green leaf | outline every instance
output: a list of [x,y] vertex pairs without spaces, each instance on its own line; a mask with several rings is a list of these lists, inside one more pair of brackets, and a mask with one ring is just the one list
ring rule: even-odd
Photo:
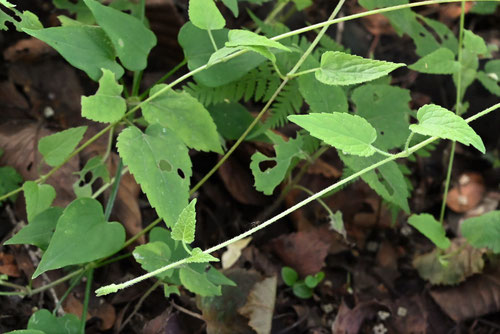
[[[171,251],[169,247],[164,242],[160,241],[156,241],[154,242],[150,241],[149,243],[136,247],[133,252],[133,255],[136,261],[141,264],[141,266],[145,271],[151,272],[160,268],[164,267],[172,262],[170,259],[171,255]],[[172,271],[173,270],[169,270],[157,275],[158,278],[163,279],[163,278],[171,275]]]
[[188,204],[190,179],[192,173],[191,168],[191,162],[187,148],[181,140],[170,130],[157,125],[151,125],[147,129],[145,134],[135,127],[130,127],[122,131],[118,137],[117,147],[121,157],[147,196],[152,207],[156,209],[158,216],[162,218],[168,226],[172,226],[177,220],[180,213]]
[[438,247],[444,250],[448,248],[451,243],[448,237],[446,237],[446,232],[442,224],[436,220],[435,220],[433,216],[429,214],[420,214],[418,215],[414,214],[408,218],[408,223],[415,228],[423,234]]
[[89,198],[81,198],[74,201],[66,207],[57,223],[56,228],[46,252],[43,255],[39,265],[33,275],[34,278],[49,270],[61,268],[65,266],[86,263],[111,255],[120,250],[125,240],[125,231],[123,227],[120,223],[114,222],[109,223],[104,220],[104,216],[101,204],[96,200]]
[[[73,173],[78,175],[79,179],[73,184],[73,190],[75,194],[78,198],[83,197],[92,197],[93,193],[92,186],[97,179],[101,177],[102,182],[106,183],[110,181],[110,178],[108,170],[103,161],[102,157],[96,156],[87,161],[87,162],[83,168],[78,172]],[[92,175],[89,181],[88,177],[89,173]]]
[[38,149],[43,156],[46,163],[51,166],[57,166],[63,163],[75,149],[85,133],[87,129],[87,126],[79,126],[81,127],[72,128],[41,138],[38,144]]
[[109,6],[105,6],[94,0],[84,0],[85,4],[89,7],[97,22],[103,29],[111,41],[121,62],[125,68],[134,71],[143,70],[147,65],[147,58],[151,49],[156,45],[157,40],[153,32],[144,26],[143,22],[131,15],[126,14]]
[[291,50],[287,47],[278,42],[272,40],[266,37],[247,30],[233,29],[228,32],[228,42],[225,43],[225,46],[229,47],[252,46],[260,46],[268,48],[276,48],[285,51],[290,52]]
[[1,4],[8,8],[13,8],[17,6],[13,4],[6,0],[0,0],[0,4]]
[[29,222],[39,214],[49,208],[56,196],[56,192],[52,186],[47,184],[38,184],[32,181],[26,181],[23,186],[24,195],[26,200],[26,209],[28,220]]
[[302,127],[311,133],[311,135],[322,140],[326,143],[348,154],[352,154],[362,156],[369,156],[375,153],[375,149],[371,144],[376,140],[377,136],[376,130],[364,118],[346,113],[341,113],[336,112],[332,113],[317,113],[306,115],[293,115],[288,117],[288,119]]
[[221,296],[221,287],[216,285],[208,279],[206,275],[186,266],[179,269],[180,280],[185,288],[202,296]]
[[172,294],[177,294],[179,297],[181,294],[178,287],[174,285],[172,285],[164,284],[164,294],[165,298],[169,298]]
[[480,71],[477,74],[477,78],[481,83],[489,92],[498,96],[500,96],[500,86],[497,80],[493,78],[497,77],[487,73]]
[[298,11],[300,11],[312,5],[313,3],[313,1],[311,0],[292,0],[294,3]]
[[496,254],[500,253],[500,210],[489,212],[478,217],[468,218],[462,223],[460,228],[462,234],[473,247],[480,248],[485,247],[490,249]]
[[234,16],[234,17],[238,17],[239,13],[238,2],[238,0],[222,0],[222,1],[226,7],[230,9]]
[[475,34],[471,31],[469,30],[465,30],[464,33],[464,49],[471,53],[478,55],[488,54],[488,48],[483,38]]
[[96,94],[88,97],[82,96],[81,100],[82,110],[82,116],[98,122],[115,122],[121,119],[124,115],[127,108],[125,99],[122,98],[121,94],[123,90],[123,86],[118,84],[113,73],[106,69],[102,69],[103,73],[102,77],[99,80],[99,87]]
[[46,334],[48,333],[38,330],[27,329],[25,330],[18,330],[10,331],[4,334]]
[[311,298],[313,294],[313,290],[306,285],[303,281],[299,281],[294,284],[292,289],[295,296],[296,296],[302,299],[306,299]]
[[410,125],[410,130],[423,135],[432,136],[458,141],[467,146],[471,144],[483,154],[485,151],[485,147],[481,139],[467,123],[464,119],[450,111],[437,105],[429,104],[430,105],[425,105],[418,110],[417,117],[420,123]]
[[34,313],[30,318],[28,322],[27,328],[30,330],[38,330],[48,334],[48,333],[67,334],[76,334],[80,333],[80,319],[76,315],[72,314],[67,314],[61,317],[57,317],[50,312],[46,309],[41,309]]
[[191,257],[187,259],[187,263],[200,263],[217,262],[220,260],[219,259],[209,254],[205,253],[199,248],[194,248],[192,251]]
[[171,235],[172,239],[184,242],[184,243],[189,244],[193,242],[195,237],[196,217],[196,212],[195,208],[196,202],[196,197],[185,207],[179,215],[177,221],[173,227]]
[[283,280],[285,284],[291,287],[296,283],[299,277],[298,278],[298,274],[293,268],[285,266],[286,267],[282,267],[281,271],[281,275]]
[[[410,196],[404,176],[401,170],[396,162],[391,161],[379,167],[374,171],[367,172],[360,177],[385,200],[396,205],[409,214],[408,196]],[[339,155],[344,163],[353,173],[357,172],[378,162],[385,158],[379,155],[374,155],[370,157],[362,157],[347,155],[340,153]]]
[[488,2],[484,1],[486,2],[476,2],[470,10],[471,13],[486,15],[495,13],[497,7],[499,3],[497,2]]
[[409,115],[411,112],[409,105],[411,98],[409,90],[403,89],[395,86],[372,84],[365,84],[355,89],[352,94],[351,98],[356,106],[356,114],[367,120],[376,130],[377,134],[377,138],[373,145],[380,149],[387,150],[403,146],[410,133],[408,128],[409,124]]
[[[216,87],[224,85],[239,79],[245,75],[251,70],[266,60],[264,57],[251,53],[250,52],[225,62],[214,65],[207,69],[194,75],[197,82],[209,87]],[[188,61],[188,69],[193,70],[208,63],[211,56],[214,52],[214,47],[207,36],[207,32],[196,27],[188,21],[181,29],[178,36],[179,43],[183,48],[185,56]],[[216,45],[221,49],[227,40],[229,29],[223,29],[212,32]]]
[[422,73],[437,74],[452,74],[458,72],[460,69],[460,65],[455,59],[454,53],[447,48],[440,48],[427,55],[421,58],[415,63],[408,66],[411,69]]
[[317,80],[325,84],[332,85],[349,85],[361,83],[377,79],[386,75],[396,69],[406,65],[401,63],[394,63],[368,59],[336,51],[328,51],[323,54],[321,58],[321,65],[319,70],[315,72]]
[[[290,139],[287,143],[280,137],[278,137],[278,143],[274,147],[276,153],[276,157],[268,157],[258,151],[252,155],[251,160],[250,167],[255,180],[255,185],[256,189],[263,192],[267,195],[271,195],[276,187],[283,181],[294,157],[300,157],[302,154],[301,146],[302,148],[303,141],[301,135],[294,139]],[[275,163],[276,166],[262,170],[261,163],[270,161]]]
[[118,80],[123,74],[125,70],[115,61],[115,52],[109,39],[106,35],[102,28],[98,27],[81,25],[83,26],[69,26],[48,28],[39,30],[22,29],[28,34],[48,44],[55,49],[73,66],[86,72],[90,78],[96,81],[102,76],[102,68],[108,69],[114,73]]
[[[157,123],[169,129],[182,139],[186,145],[197,150],[206,151],[213,151],[218,153],[222,153],[221,145],[215,124],[209,113],[201,103],[186,92],[177,92],[170,89],[149,101],[145,102],[142,108],[143,114],[147,122],[151,124]],[[166,85],[162,84],[153,87],[150,92],[151,97],[166,87]]]
[[218,9],[213,0],[189,0],[189,18],[193,25],[201,29],[208,30],[218,30],[224,28],[226,22],[224,18]]
[[58,220],[63,213],[63,209],[58,207],[51,207],[40,213],[30,220],[29,224],[23,228],[11,238],[4,243],[4,245],[15,244],[29,244],[34,245],[46,251],[54,231]]
[[[23,180],[21,176],[14,168],[9,166],[0,167],[0,196],[8,193],[12,191],[17,189],[19,185]],[[16,199],[12,196],[8,198],[13,201]]]

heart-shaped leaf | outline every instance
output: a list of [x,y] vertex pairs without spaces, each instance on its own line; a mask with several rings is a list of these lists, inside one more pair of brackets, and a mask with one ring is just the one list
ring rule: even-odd
[[81,198],[75,200],[67,206],[57,223],[56,228],[46,252],[43,255],[39,265],[32,277],[35,278],[46,271],[59,268],[70,265],[80,264],[90,262],[113,254],[121,248],[125,240],[125,231],[123,227],[120,223],[114,222],[109,223],[104,220],[104,216],[101,204],[96,200],[89,198]]
[[87,130],[87,126],[82,126],[78,127],[72,128],[41,138],[38,144],[38,149],[43,156],[46,163],[51,166],[56,166],[62,164],[67,157],[71,154],[78,144]]

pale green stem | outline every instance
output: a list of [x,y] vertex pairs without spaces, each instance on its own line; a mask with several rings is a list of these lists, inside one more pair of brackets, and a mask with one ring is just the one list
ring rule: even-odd
[[[321,198],[317,198],[316,200],[325,210],[329,216],[333,216],[334,215],[330,208],[328,206]],[[298,189],[307,193],[308,195],[313,196],[314,194],[312,191],[298,184],[293,186],[293,188]]]
[[[405,158],[429,144],[439,139],[439,137],[431,137],[409,148],[407,152],[404,151],[382,160],[355,173],[337,182],[307,198],[259,225],[235,237],[202,252],[206,254],[209,254],[219,250],[233,243],[243,239],[266,227],[315,200],[343,185],[348,183],[362,175],[375,169],[389,162],[401,158]],[[189,258],[185,258],[158,269],[123,283],[107,285],[96,290],[97,295],[103,295],[115,292],[162,273],[168,270],[179,266],[186,263]],[[474,116],[465,120],[468,123],[497,109],[500,108],[500,103],[486,109]]]
[[318,68],[320,67],[311,69],[298,72],[294,74],[289,74],[290,77],[296,77],[310,73],[315,72],[321,68]]
[[411,140],[413,137],[415,133],[413,132],[411,132],[407,139],[404,147],[404,151],[408,151],[409,145],[410,147]]
[[88,306],[90,297],[90,293],[93,279],[93,274],[94,270],[95,269],[92,268],[88,269],[86,277],[87,277],[84,300],[83,304],[81,320],[80,325],[80,334],[85,334],[86,317],[87,315]]
[[209,37],[213,46],[216,52],[217,50],[218,52],[218,48],[215,41],[213,36],[211,30],[207,30]]
[[[460,107],[462,103],[461,98],[462,93],[461,89],[462,73],[462,65],[463,43],[464,28],[465,12],[465,1],[461,1],[461,11],[459,29],[458,50],[458,61],[460,68],[457,75],[456,100],[455,113],[460,116]],[[441,224],[443,224],[445,212],[446,212],[446,204],[451,178],[453,164],[456,146],[456,142],[452,140],[451,146],[446,178],[439,220]]]
[[386,152],[377,148],[373,146],[372,146],[376,152],[384,156],[390,157],[395,155],[388,152]]

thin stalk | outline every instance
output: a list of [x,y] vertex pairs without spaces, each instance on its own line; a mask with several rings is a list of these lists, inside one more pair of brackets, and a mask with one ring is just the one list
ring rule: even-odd
[[117,194],[122,174],[123,164],[123,163],[122,159],[119,159],[119,162],[116,173],[115,181],[114,181],[110,197],[107,203],[105,211],[104,216],[105,221],[108,221],[111,214],[112,210]]
[[20,290],[20,293],[27,293],[28,291],[25,287],[17,284],[8,282],[3,280],[0,280],[0,285],[12,288],[18,290]]
[[54,315],[58,314],[57,313],[57,312],[62,305],[62,304],[69,294],[76,286],[80,281],[84,274],[85,273],[81,273],[71,284],[68,288],[64,293],[57,303],[52,313]]
[[[462,66],[463,46],[463,42],[465,14],[465,1],[461,1],[461,11],[459,29],[458,52],[458,61],[460,68],[457,75],[456,100],[455,114],[460,115],[460,107],[462,103],[461,99],[462,93],[461,89],[462,81]],[[455,152],[456,146],[456,142],[452,140],[449,159],[448,164],[444,190],[439,220],[441,224],[443,224],[446,208],[446,204],[450,183]]]
[[[427,0],[425,1],[411,3],[372,10],[335,19],[330,20],[306,27],[285,33],[271,38],[271,40],[279,40],[320,28],[343,22],[376,14],[390,12],[407,8],[444,3],[451,3],[460,2],[464,0]],[[209,67],[207,65],[203,65],[187,73],[157,92],[128,111],[123,118],[116,122],[112,123],[98,133],[87,142],[75,150],[62,164],[55,167],[44,176],[34,181],[40,184],[44,182],[68,161],[86,147],[99,138],[113,126],[119,123],[126,117],[134,113],[141,108],[144,104],[161,95],[173,87]],[[248,52],[247,50],[242,50],[223,58],[217,63],[227,61]],[[22,191],[21,187],[4,195],[0,196],[0,201],[5,199]],[[483,2],[496,1],[498,0],[476,0],[476,2]],[[474,0],[466,0],[468,2]]]
[[129,257],[132,256],[132,253],[126,253],[107,260],[102,260],[102,262],[99,262],[95,264],[94,269],[96,269],[121,260]]
[[106,151],[102,159],[103,164],[106,161],[109,156],[111,152],[113,140],[114,134],[114,128],[115,127],[111,128],[108,137],[108,141]]
[[80,332],[81,334],[85,334],[85,329],[87,313],[90,296],[90,292],[92,284],[93,278],[93,274],[94,270],[95,269],[91,268],[87,270],[87,279],[85,291],[82,313],[80,325]]
[[133,77],[133,83],[131,93],[130,95],[133,96],[138,96],[140,87],[140,85],[142,78],[143,72],[142,70],[140,71],[135,71]]
[[320,69],[319,67],[317,68],[315,68],[298,72],[294,74],[289,74],[289,76],[294,77],[296,77],[310,73],[315,72]]
[[123,249],[127,247],[138,239],[143,235],[144,235],[157,225],[159,223],[162,221],[162,218],[158,218],[151,223],[145,228],[143,229],[138,233],[129,239],[125,242],[121,249]]
[[215,51],[218,51],[218,48],[215,41],[212,33],[211,30],[207,30],[210,40],[213,46]]
[[[329,216],[333,216],[334,215],[330,208],[328,206],[321,198],[317,198],[316,200],[325,210]],[[314,194],[314,192],[305,187],[302,186],[297,184],[292,188],[300,190],[306,193],[311,196],[315,195]]]
[[39,293],[49,289],[70,279],[84,272],[86,268],[80,268],[80,269],[74,271],[74,272],[70,273],[65,276],[61,278],[36,289],[33,289],[27,296],[31,296]]
[[[92,196],[94,199],[101,195],[104,191],[112,185],[113,185],[116,179],[116,175],[115,177],[111,178],[110,182],[108,182],[100,187]],[[121,176],[122,176],[128,172],[128,167],[124,167],[121,172]]]
[[[387,163],[401,158],[405,158],[422,148],[439,139],[439,137],[431,137],[409,148],[407,152],[403,151],[390,157],[384,159],[353,174],[348,177],[333,184],[316,193],[275,216],[247,231],[237,236],[217,245],[203,251],[206,255],[219,250],[233,243],[243,239],[266,227],[315,200],[343,185],[348,183],[356,179],[362,175],[375,169]],[[107,285],[96,290],[98,296],[116,292],[149,278],[153,277],[166,271],[184,264],[189,260],[189,257],[172,263],[166,266],[145,274],[123,283]],[[500,108],[500,103],[497,104],[482,111],[479,116],[476,115],[467,119],[466,122],[468,123],[497,109]]]
[[139,95],[139,99],[142,100],[149,94],[151,88],[166,81],[168,78],[174,74],[180,69],[187,64],[187,58],[184,58],[183,61],[176,65],[173,69],[168,72],[153,84],[153,86],[149,88],[145,91]]

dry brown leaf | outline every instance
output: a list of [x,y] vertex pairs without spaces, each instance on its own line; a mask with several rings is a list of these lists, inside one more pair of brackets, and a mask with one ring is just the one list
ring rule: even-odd
[[[484,262],[483,257],[484,251],[479,249],[474,248],[466,243],[465,239],[454,239],[449,247],[444,254],[437,248],[428,253],[416,256],[413,261],[413,265],[418,271],[421,277],[436,285],[453,285],[462,282],[468,277],[481,272],[484,266]],[[446,266],[439,258],[445,254],[454,254],[446,259]]]
[[47,44],[38,39],[34,38],[28,38],[17,41],[14,45],[7,48],[4,52],[4,56],[5,60],[12,62],[21,61],[27,62],[31,62],[36,60],[42,56],[48,54],[56,54],[55,50],[53,49]]
[[271,333],[273,315],[276,296],[277,280],[277,276],[273,276],[256,283],[253,287],[248,296],[246,304],[238,310],[238,312],[249,319],[248,324],[259,334],[266,334]]
[[[0,157],[0,165],[6,165],[14,167],[20,174],[24,180],[33,180],[53,169],[42,162],[42,156],[38,151],[38,141],[42,137],[52,134],[52,132],[36,124],[17,125],[8,123],[0,126],[0,139],[1,147],[4,151],[4,155]],[[46,183],[52,185],[56,191],[56,198],[53,205],[64,207],[70,203],[75,197],[74,196],[72,185],[78,178],[72,173],[79,170],[79,157],[77,155],[52,175]]]
[[384,306],[379,303],[374,301],[364,302],[358,303],[352,310],[347,306],[343,300],[338,311],[335,321],[332,326],[332,334],[355,334],[359,333],[360,329],[363,324],[365,320],[373,318],[379,310],[384,309]]
[[[101,299],[96,298],[91,296],[91,302],[90,302],[86,318],[87,320],[95,317],[100,320],[99,327],[100,330],[105,331],[113,327],[113,325],[116,319],[116,312],[114,307],[110,304],[105,302]],[[74,293],[70,293],[67,297],[63,303],[63,309],[68,313],[74,314],[80,318],[82,316],[83,308],[83,304],[79,299],[75,297]],[[92,305],[98,303],[98,305]]]
[[222,268],[226,269],[230,268],[233,264],[237,262],[242,253],[242,250],[247,247],[247,246],[250,242],[252,239],[252,237],[248,237],[228,245],[227,250],[222,254],[221,258]]
[[20,271],[16,263],[13,255],[0,252],[0,273],[3,274],[7,275],[11,277],[20,277]]
[[187,334],[186,325],[182,323],[178,313],[172,313],[171,309],[167,309],[161,314],[153,319],[148,321],[144,327],[142,334]]

